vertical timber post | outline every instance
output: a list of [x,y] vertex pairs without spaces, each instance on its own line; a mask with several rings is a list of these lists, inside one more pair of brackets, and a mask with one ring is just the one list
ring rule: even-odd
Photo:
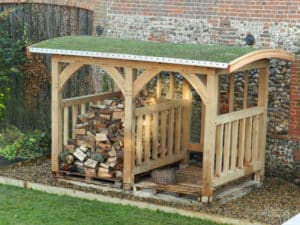
[[134,183],[134,177],[135,155],[135,125],[136,127],[135,110],[136,107],[135,102],[135,98],[133,97],[133,93],[134,87],[133,89],[134,80],[136,79],[137,71],[136,69],[129,68],[125,68],[125,110],[124,133],[124,169],[123,188],[127,190],[131,189]]
[[186,79],[183,80],[182,98],[187,101],[187,103],[184,107],[183,112],[183,145],[185,153],[185,157],[181,165],[182,167],[186,167],[189,163],[189,152],[187,148],[188,143],[189,145],[191,133],[190,135],[191,129],[191,122],[192,102],[192,92],[191,87],[190,85]]
[[213,189],[213,183],[214,165],[216,134],[216,129],[215,120],[217,116],[218,106],[218,99],[219,83],[218,79],[219,79],[218,75],[214,74],[207,74],[207,82],[208,98],[207,103],[205,109],[206,109],[204,122],[205,130],[204,135],[203,158],[203,164],[202,187],[202,192],[201,201],[206,203],[212,201]]
[[254,179],[257,181],[261,182],[263,178],[264,174],[265,156],[266,137],[267,127],[267,119],[268,99],[268,92],[269,84],[268,86],[269,76],[269,68],[267,65],[266,67],[260,70],[259,80],[258,99],[258,106],[264,108],[264,113],[260,116],[261,120],[259,123],[259,133],[260,131],[259,137],[257,161],[262,162],[263,168],[257,172],[255,174]]
[[62,149],[62,96],[59,83],[59,75],[60,71],[59,62],[58,58],[56,56],[52,56],[52,68],[51,75],[52,85],[51,112],[51,116],[52,138],[52,150],[51,157],[52,165],[51,163],[52,168],[52,172],[54,176],[58,174],[59,168],[58,156]]

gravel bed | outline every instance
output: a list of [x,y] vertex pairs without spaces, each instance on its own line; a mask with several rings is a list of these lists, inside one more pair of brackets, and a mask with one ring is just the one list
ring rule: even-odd
[[[263,186],[260,188],[241,198],[227,203],[223,205],[216,203],[212,203],[211,205],[194,208],[193,206],[192,210],[198,210],[204,212],[235,218],[245,219],[274,225],[281,224],[288,219],[300,212],[300,187],[279,178],[266,178]],[[119,197],[138,200],[145,200],[133,196],[127,193],[118,193],[113,191],[109,192],[104,192],[99,190],[83,188],[61,182],[59,182],[52,178],[50,160],[40,160],[16,167],[0,168],[0,175],[48,185],[58,186],[93,192]],[[188,206],[175,203],[170,206],[182,208],[188,208]],[[154,203],[165,204],[164,202],[158,202],[158,200],[153,200]]]

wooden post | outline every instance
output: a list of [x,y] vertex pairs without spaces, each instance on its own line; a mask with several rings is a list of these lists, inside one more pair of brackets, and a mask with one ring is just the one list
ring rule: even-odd
[[204,138],[203,157],[203,164],[202,187],[202,191],[201,202],[208,202],[212,201],[213,189],[213,185],[212,181],[214,173],[214,164],[216,137],[216,127],[215,120],[217,116],[218,104],[218,94],[219,88],[218,81],[219,77],[215,74],[207,74],[207,80],[208,100],[205,109],[206,109],[204,122],[205,128]]
[[51,104],[52,108],[51,112],[52,140],[52,151],[51,155],[52,167],[52,171],[53,175],[57,175],[57,174],[59,170],[59,165],[58,156],[59,154],[62,150],[62,141],[63,143],[62,134],[62,96],[59,83],[59,74],[60,72],[59,61],[56,56],[52,56],[52,70],[51,74],[52,84],[52,93]]
[[269,66],[267,63],[267,67],[260,70],[259,80],[258,101],[258,106],[263,107],[264,107],[264,112],[259,123],[259,129],[260,134],[259,135],[258,146],[257,153],[258,151],[257,160],[258,161],[262,162],[263,166],[263,168],[259,171],[255,173],[255,175],[254,179],[257,181],[261,182],[263,178],[264,173],[265,155],[266,138],[267,124],[267,118],[268,98],[268,92],[269,84],[268,86],[269,76]]
[[183,159],[181,167],[182,166],[184,167],[189,164],[189,152],[187,148],[187,146],[190,142],[191,130],[191,123],[192,103],[192,92],[191,87],[187,80],[185,79],[184,78],[183,83],[182,98],[187,101],[187,104],[184,106],[183,111],[183,147],[184,149],[182,150],[186,152],[184,160]]
[[124,167],[123,188],[129,190],[132,186],[134,182],[134,177],[135,155],[135,128],[136,124],[135,109],[136,105],[135,104],[135,99],[133,96],[133,84],[137,74],[137,70],[130,68],[125,68],[125,110],[124,133]]

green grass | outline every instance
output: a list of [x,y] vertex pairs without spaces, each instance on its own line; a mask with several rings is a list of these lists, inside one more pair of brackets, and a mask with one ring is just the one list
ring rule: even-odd
[[117,39],[94,37],[96,36],[70,36],[68,37],[57,38],[45,41],[32,45],[32,47],[56,49],[69,50],[75,50],[90,51],[110,53],[118,53],[135,55],[139,55],[159,57],[165,57],[186,59],[195,60],[202,60],[227,63],[241,56],[258,49],[247,47],[221,46],[190,44],[179,44],[163,42],[156,42],[132,40]]
[[135,207],[118,205],[115,204],[103,203],[64,196],[60,196],[36,191],[28,190],[10,186],[0,185],[0,224],[3,225],[39,225],[43,224],[64,225],[83,224],[88,225],[92,224],[111,225],[197,225],[219,225],[209,221],[186,217],[175,214],[163,213],[165,212],[140,209]]

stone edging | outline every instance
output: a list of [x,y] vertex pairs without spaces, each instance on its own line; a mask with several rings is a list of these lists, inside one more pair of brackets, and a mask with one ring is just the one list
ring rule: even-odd
[[209,214],[180,209],[165,206],[161,206],[145,202],[140,202],[124,199],[114,197],[114,198],[106,196],[99,194],[88,193],[81,191],[73,190],[65,188],[59,187],[49,186],[41,184],[29,182],[30,181],[19,180],[6,177],[0,176],[0,184],[10,185],[18,187],[40,191],[52,194],[63,195],[84,199],[91,200],[96,200],[96,201],[109,203],[127,205],[144,209],[155,210],[160,210],[164,212],[171,213],[176,213],[183,216],[193,217],[194,218],[210,220],[219,223],[225,223],[235,225],[265,225],[262,223],[257,223],[259,222],[252,223],[248,221],[236,219]]

